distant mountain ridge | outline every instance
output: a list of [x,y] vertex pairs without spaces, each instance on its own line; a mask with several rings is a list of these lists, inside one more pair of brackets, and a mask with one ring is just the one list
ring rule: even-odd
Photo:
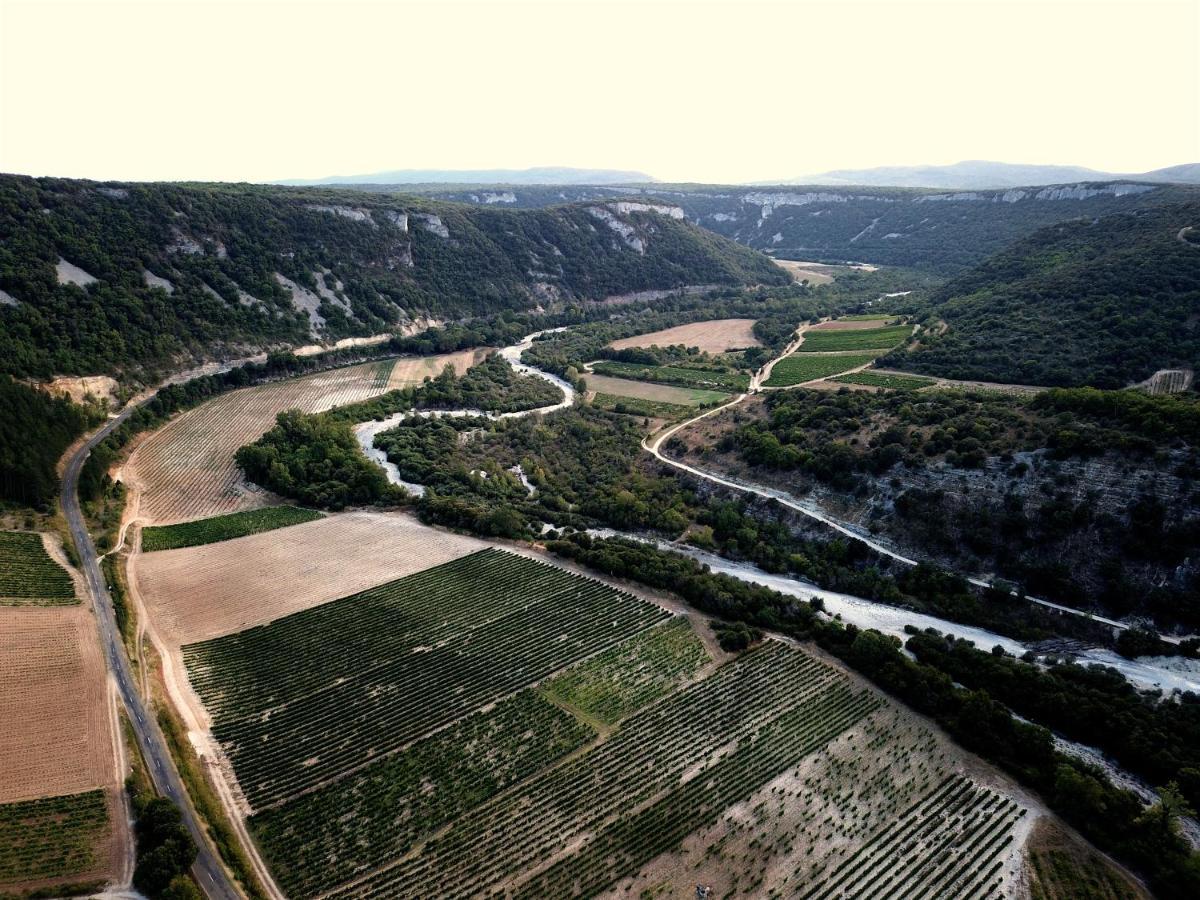
[[634,183],[653,183],[658,180],[640,171],[559,167],[534,167],[525,169],[490,169],[470,170],[404,169],[357,175],[332,176],[316,179],[296,179],[273,182],[280,185],[305,186],[369,184],[440,184],[515,185],[588,185]]
[[958,190],[1014,188],[1050,185],[1084,181],[1105,181],[1123,179],[1161,183],[1200,183],[1200,163],[1183,164],[1137,174],[1104,172],[1079,166],[1014,164],[980,160],[967,160],[948,165],[888,166],[860,169],[841,169],[779,181],[756,183],[761,184],[915,187]]

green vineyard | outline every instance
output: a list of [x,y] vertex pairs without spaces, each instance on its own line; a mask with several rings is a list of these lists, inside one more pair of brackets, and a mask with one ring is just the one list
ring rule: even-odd
[[897,325],[878,328],[847,330],[830,330],[808,331],[798,352],[822,352],[868,350],[885,350],[894,347],[907,339],[912,332],[912,325]]
[[769,379],[764,384],[768,387],[786,387],[836,375],[871,363],[882,351],[876,353],[864,353],[841,355],[804,355],[795,353],[782,359],[773,366]]
[[608,360],[593,363],[592,369],[596,374],[645,381],[711,390],[745,391],[749,385],[749,375],[739,372],[683,366],[656,366]]
[[312,896],[403,855],[422,837],[513,784],[531,775],[592,740],[596,732],[530,691],[524,691],[488,710],[473,715],[343,779],[252,817],[249,822],[279,884],[290,897]]
[[322,513],[312,510],[283,506],[241,512],[167,526],[148,526],[142,530],[142,551],[149,552],[167,550],[202,545],[273,530],[322,518]]
[[67,571],[46,552],[41,534],[33,532],[16,532],[0,531],[0,605],[69,605],[77,602],[72,580]]
[[0,885],[20,883],[85,875],[95,868],[97,844],[105,837],[108,826],[107,806],[103,791],[96,790],[85,793],[4,804],[0,804]]
[[893,374],[886,374],[868,371],[864,371],[845,375],[839,375],[829,380],[836,382],[861,385],[898,390],[918,390],[936,383],[934,379],[917,376]]
[[331,894],[335,897],[485,897],[506,884],[515,895],[537,897],[594,894],[675,845],[699,825],[716,820],[728,805],[740,800],[880,706],[878,696],[853,689],[837,672],[802,652],[771,643],[666,696],[625,720],[617,731],[579,756],[530,778],[462,816],[408,856]]
[[259,810],[341,775],[669,617],[665,611],[585,577],[500,550],[487,550],[243,632],[183,648],[189,677],[214,719],[213,732],[228,754],[247,799]]
[[567,706],[589,719],[611,725],[674,689],[680,682],[696,673],[710,658],[686,619],[681,617],[668,624],[643,633],[596,656],[547,682],[541,689],[544,696],[557,703]]

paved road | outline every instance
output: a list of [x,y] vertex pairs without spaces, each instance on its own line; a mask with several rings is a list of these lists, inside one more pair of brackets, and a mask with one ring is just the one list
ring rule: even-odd
[[61,501],[81,562],[99,627],[109,668],[115,676],[121,696],[156,788],[180,807],[184,822],[200,850],[192,871],[204,894],[214,900],[237,900],[241,895],[224,869],[206,835],[188,798],[161,731],[137,691],[123,643],[118,632],[110,596],[100,569],[96,548],[87,530],[78,499],[78,479],[84,463],[93,447],[105,438],[129,416],[134,407],[130,406],[110,421],[69,458],[62,479]]

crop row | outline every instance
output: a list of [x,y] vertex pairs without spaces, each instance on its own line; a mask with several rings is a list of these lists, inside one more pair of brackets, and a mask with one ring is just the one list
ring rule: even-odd
[[897,325],[878,328],[847,330],[811,331],[806,334],[798,352],[817,352],[863,350],[884,350],[892,348],[906,339],[912,332],[912,325]]
[[106,833],[108,822],[107,804],[102,790],[94,790],[86,793],[5,804],[0,805],[0,884],[72,876],[87,872],[94,866],[96,846]]
[[64,568],[50,557],[46,551],[41,534],[34,532],[18,532],[0,531],[0,605],[49,605],[72,604],[76,602],[72,579]]
[[456,816],[488,800],[505,787],[530,776],[595,738],[595,731],[527,689],[485,712],[477,713],[351,775],[251,818],[250,823],[277,882],[289,897],[310,897],[407,853],[418,840]]
[[670,623],[646,631],[574,667],[543,685],[541,691],[548,698],[568,706],[589,718],[607,724],[613,724],[673,689],[679,681],[692,675],[710,659],[687,618],[680,616]]
[[746,390],[749,385],[749,375],[739,372],[677,366],[655,366],[616,361],[605,360],[593,363],[592,368],[596,374],[696,388],[741,391]]
[[742,743],[791,711],[811,709],[817,717],[825,707],[822,696],[832,691],[834,705],[851,702],[844,680],[831,669],[803,653],[774,643],[744,656],[628,718],[617,732],[582,756],[525,781],[519,790],[507,793],[461,817],[453,826],[421,848],[421,852],[340,891],[335,896],[475,896],[498,884],[552,859],[585,835],[602,833],[640,806],[678,788],[690,770],[698,780]]
[[203,545],[259,533],[306,522],[321,518],[322,514],[313,510],[284,506],[251,510],[167,526],[149,526],[142,531],[142,551],[151,552]]
[[769,387],[784,387],[824,378],[846,372],[870,364],[879,353],[868,353],[837,355],[805,355],[794,353],[778,361],[772,368],[770,377],[764,384]]
[[930,896],[972,896],[987,886],[998,868],[994,861],[1012,841],[1012,826],[1026,812],[1012,800],[979,786],[962,776],[951,776],[886,827],[881,829],[835,870],[818,876],[800,900],[831,900],[835,898],[889,897],[898,900]]
[[[357,604],[337,601],[345,616],[298,614],[307,624],[292,647],[269,634],[276,626],[288,630],[288,618],[256,630],[269,636],[274,655],[239,648],[239,657],[227,670],[211,660],[196,666],[198,691],[214,711],[214,733],[230,757],[244,793],[260,809],[342,774],[666,618],[667,612],[595,581],[501,551],[483,551],[500,565],[485,577],[452,580],[456,588],[447,601],[467,613],[464,624],[448,625],[454,614],[427,593],[410,593],[399,607],[370,604],[373,613],[364,620],[355,617]],[[317,677],[300,668],[298,689],[279,673],[293,670],[299,657]],[[193,662],[206,645],[188,648]],[[229,690],[240,692],[237,704],[230,703]],[[439,568],[454,570],[463,559]],[[240,679],[259,682],[248,687]]]
[[836,376],[830,380],[840,383],[856,384],[898,390],[917,390],[935,384],[934,379],[919,376],[888,374],[868,371]]

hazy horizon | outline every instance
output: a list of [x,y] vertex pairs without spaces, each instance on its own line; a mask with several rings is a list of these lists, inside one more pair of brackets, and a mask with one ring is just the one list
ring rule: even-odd
[[713,2],[574,2],[485,5],[472,3],[178,2],[91,5],[60,0],[2,0],[0,171],[104,180],[281,181],[410,169],[523,169],[540,166],[638,170],[665,182],[768,183],[831,170],[995,160],[1017,164],[1081,166],[1122,175],[1200,160],[1200,4],[1193,2],[968,2],[936,4]]

